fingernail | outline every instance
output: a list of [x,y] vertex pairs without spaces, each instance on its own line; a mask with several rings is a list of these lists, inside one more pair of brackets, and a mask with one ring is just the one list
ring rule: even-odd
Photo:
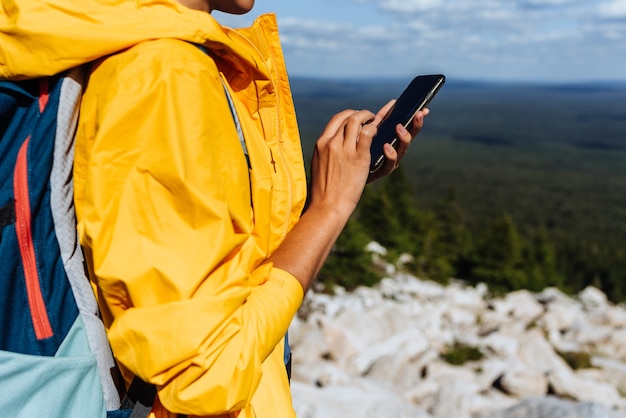
[[401,134],[405,134],[408,133],[408,132],[404,126],[402,125],[398,125],[400,126],[399,130]]

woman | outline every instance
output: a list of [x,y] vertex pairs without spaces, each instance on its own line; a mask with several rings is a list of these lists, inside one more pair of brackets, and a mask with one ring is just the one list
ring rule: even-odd
[[[296,120],[274,15],[261,16],[251,28],[234,30],[220,26],[210,14],[213,10],[241,14],[253,8],[254,0],[144,0],[111,2],[103,0],[24,0],[8,9],[16,18],[16,35],[9,46],[15,59],[0,71],[4,77],[31,77],[52,74],[77,65],[91,63],[77,130],[75,164],[75,198],[79,234],[113,350],[128,384],[135,375],[157,386],[158,396],[153,411],[161,415],[224,416],[272,418],[294,416],[284,361],[284,336],[307,291],[358,201],[369,176],[369,147],[377,125],[391,103],[379,112],[344,110],[332,118],[318,140],[313,160],[309,205],[302,215],[307,188]],[[390,174],[422,125],[426,110],[415,117],[410,133],[398,126],[399,150],[386,146],[387,162],[376,176]]]

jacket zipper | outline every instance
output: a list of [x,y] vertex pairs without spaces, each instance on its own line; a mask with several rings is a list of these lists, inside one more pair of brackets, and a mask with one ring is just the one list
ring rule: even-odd
[[[275,92],[277,104],[275,120],[276,118],[276,133],[278,137],[276,143],[279,155],[279,159],[287,180],[287,186],[289,190],[288,203],[289,213],[291,214],[293,210],[293,200],[294,198],[293,181],[290,170],[285,161],[284,152],[282,142],[282,132],[280,124],[280,113],[284,110],[282,107],[281,95],[280,74],[278,74],[275,81],[272,80],[273,87]],[[284,239],[288,232],[290,223],[289,220],[284,223],[281,233],[281,241]],[[270,152],[272,156],[272,161],[274,165],[274,170],[276,173],[276,167],[273,154],[271,152],[271,146],[270,148]],[[274,50],[270,47],[270,53],[274,56]],[[273,56],[274,63],[277,61]],[[269,43],[267,39],[264,41]]]
[[23,265],[28,302],[36,338],[40,340],[52,337],[53,333],[44,301],[37,267],[31,225],[31,213],[28,182],[28,167],[27,154],[30,135],[20,148],[15,166],[14,177],[15,211],[15,225],[18,244]]
[[[290,214],[293,209],[293,181],[290,170],[286,166],[281,142],[281,138],[277,138],[277,145],[280,163],[285,173],[287,180],[287,186],[290,190],[288,202],[289,210]],[[271,75],[271,71],[267,70],[268,74],[270,74],[270,80],[276,96],[277,104],[277,113],[275,117],[276,129],[276,133],[279,137],[281,135],[280,122],[280,113],[282,104],[280,97],[280,74],[276,77],[276,81]],[[262,57],[263,56],[256,45],[247,38],[235,30],[234,33],[241,39],[252,47],[256,52],[258,56]],[[289,227],[289,223],[288,221],[283,224],[280,240],[282,240],[287,235]],[[273,155],[271,146],[267,146],[270,152],[271,160],[275,173],[276,171],[276,162]],[[265,31],[262,31],[264,42],[269,43]],[[274,59],[274,50],[271,46],[269,49],[273,59]]]

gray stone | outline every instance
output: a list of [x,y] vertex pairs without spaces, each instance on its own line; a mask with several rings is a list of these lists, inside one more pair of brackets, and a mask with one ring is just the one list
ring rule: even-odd
[[593,403],[577,403],[550,397],[532,398],[525,399],[516,405],[507,409],[477,416],[476,418],[626,418],[625,414],[610,409],[604,406]]

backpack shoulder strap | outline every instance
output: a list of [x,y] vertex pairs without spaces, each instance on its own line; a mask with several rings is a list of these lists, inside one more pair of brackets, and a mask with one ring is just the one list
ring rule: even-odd
[[85,271],[85,262],[76,229],[76,217],[74,208],[73,169],[75,131],[77,124],[79,109],[86,78],[86,68],[78,67],[69,71],[63,78],[59,102],[52,169],[50,176],[51,197],[50,202],[55,230],[65,268],[87,336],[90,347],[96,357],[107,409],[112,411],[120,407],[120,397],[117,385],[111,371],[117,368],[111,352],[104,326],[100,318],[98,305],[90,283]]
[[249,155],[248,152],[245,140],[241,126],[240,121],[237,114],[233,99],[223,79],[221,79],[226,96],[228,100],[231,112],[237,131],[239,138],[249,169],[251,168]]

